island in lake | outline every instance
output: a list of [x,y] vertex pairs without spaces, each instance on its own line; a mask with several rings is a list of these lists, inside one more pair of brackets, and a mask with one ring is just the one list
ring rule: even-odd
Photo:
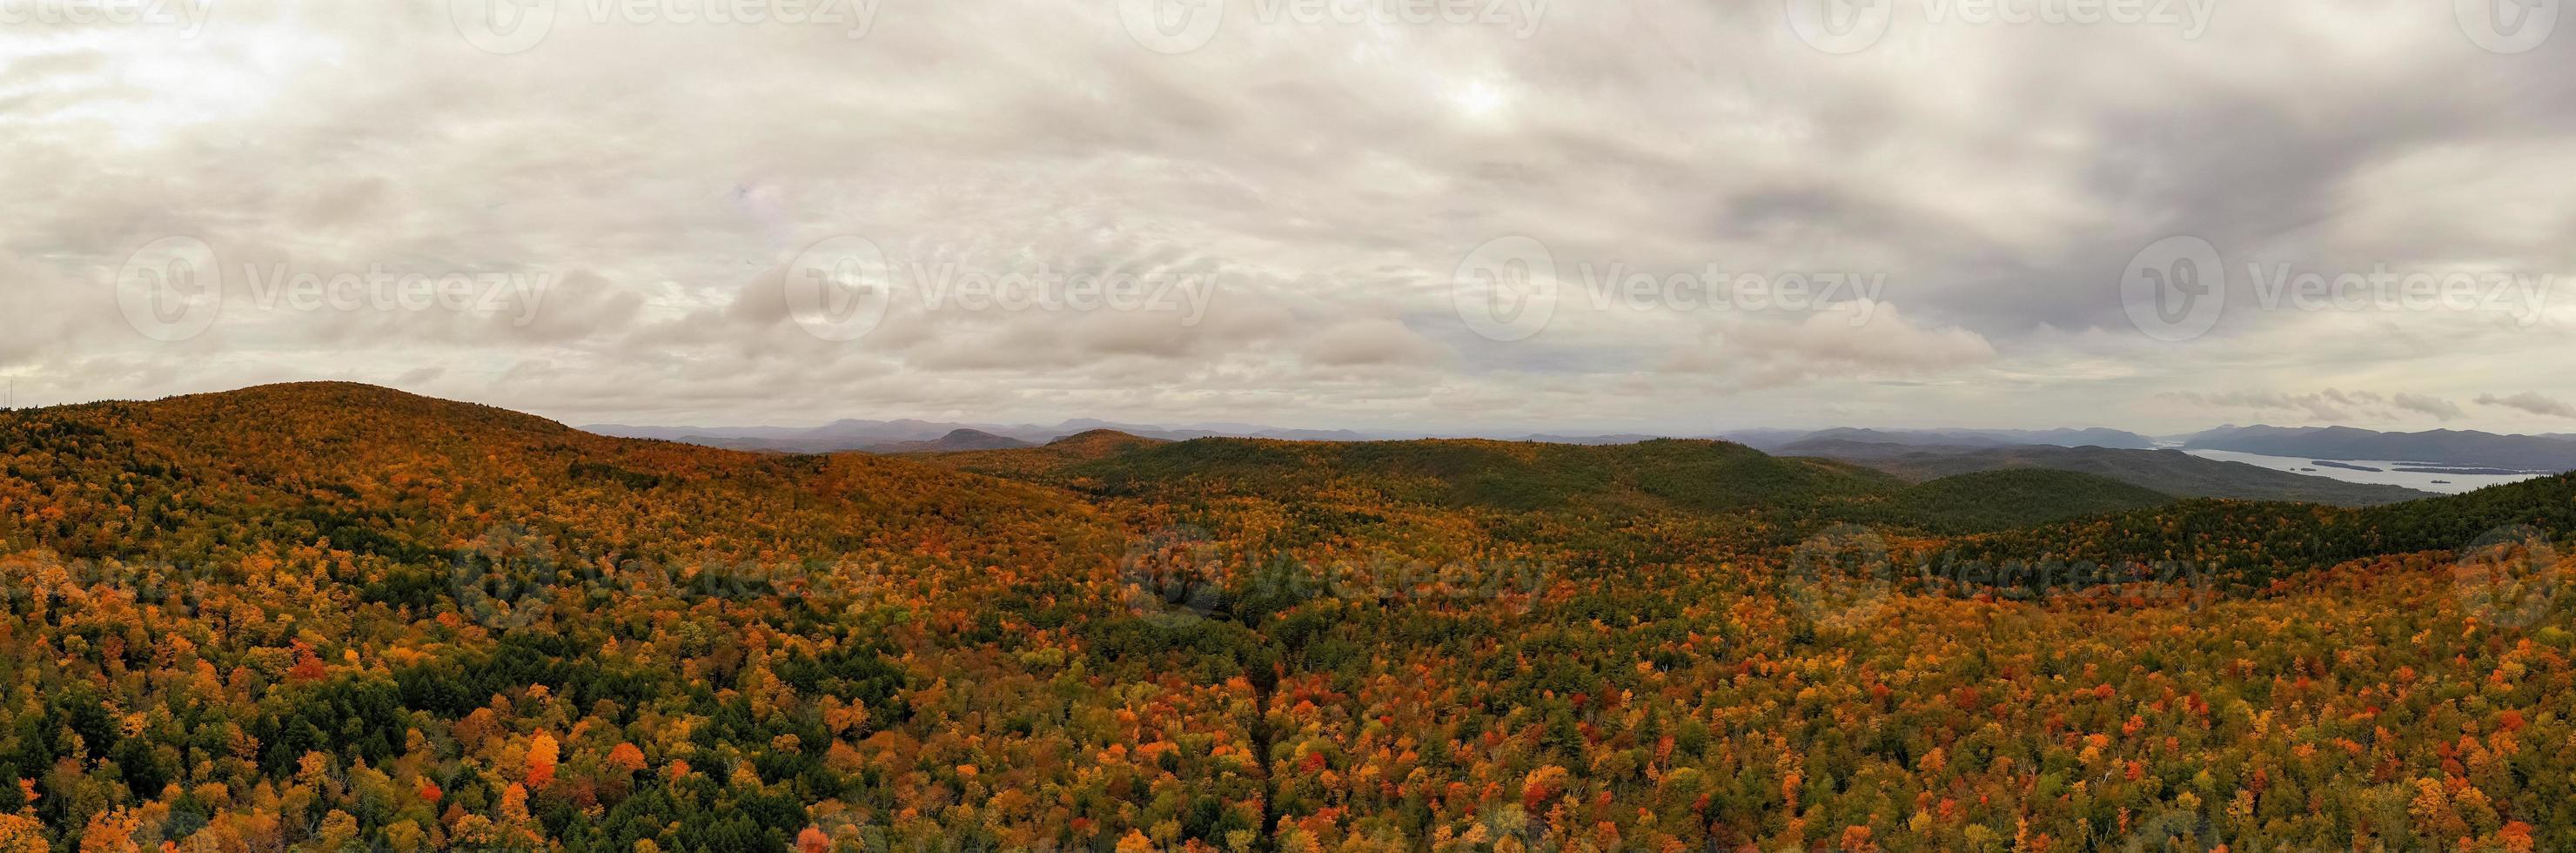
[[2489,467],[2398,467],[2394,469],[2399,472],[2456,475],[2496,475],[2505,476],[2539,474],[2544,474],[2549,472]]

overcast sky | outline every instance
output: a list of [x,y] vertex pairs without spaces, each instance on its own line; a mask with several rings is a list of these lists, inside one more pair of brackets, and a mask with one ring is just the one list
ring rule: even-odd
[[[392,3],[0,0],[0,369],[20,406],[332,377],[522,409],[574,423],[811,424],[844,417],[1051,423],[1066,417],[1444,431],[1625,430],[1692,434],[1749,426],[2111,426],[2162,433],[2226,422],[2576,432],[2576,22],[2558,22],[2558,1],[2394,0],[2087,6],[2083,0],[2007,0],[2001,16],[1942,0],[1835,11],[1791,3],[1282,0],[835,0],[799,16],[796,3],[670,0],[648,10],[576,0]],[[770,21],[707,21],[742,8]]]

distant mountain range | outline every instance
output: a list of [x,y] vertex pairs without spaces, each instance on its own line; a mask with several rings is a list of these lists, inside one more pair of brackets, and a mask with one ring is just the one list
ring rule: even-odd
[[1927,446],[1822,439],[1796,442],[1778,451],[1784,455],[1825,457],[1878,469],[1915,483],[1977,472],[2033,468],[2069,471],[2096,475],[2169,495],[2310,502],[2349,506],[2372,506],[2430,497],[2434,494],[2392,485],[2354,483],[2269,469],[2242,463],[2205,459],[2177,451],[2029,445],[2006,447]]
[[619,424],[600,424],[581,427],[586,431],[614,437],[657,439],[742,450],[806,453],[845,451],[903,442],[934,441],[959,429],[972,429],[995,434],[1007,434],[1007,428],[914,420],[885,421],[845,419],[814,427],[770,427],[634,426]]
[[[1039,445],[1064,437],[1097,431],[1110,431],[1143,438],[1170,441],[1215,437],[1233,437],[1345,442],[1426,438],[1428,434],[1282,428],[1240,423],[1215,423],[1173,427],[1082,419],[1067,420],[1055,425],[967,423],[914,420],[873,420],[845,419],[814,427],[724,427],[597,424],[580,427],[588,432],[615,437],[658,439],[738,450],[791,453],[824,453],[856,450],[879,453],[908,453],[998,449]],[[1597,445],[1629,444],[1661,437],[1642,434],[1577,435],[1530,434],[1507,439],[1562,444]]]
[[2479,431],[2435,430],[2416,432],[2383,432],[2347,427],[2277,427],[2261,425],[2239,427],[2231,425],[2184,437],[2183,447],[2326,460],[2366,460],[2405,461],[2552,473],[2576,470],[2576,440],[2565,434],[2543,435],[2505,435]]
[[[2536,472],[2576,471],[2576,434],[2508,435],[2474,431],[2381,432],[2347,427],[2229,426],[2159,441],[2138,433],[2102,427],[2030,430],[1829,428],[1820,430],[1752,429],[1697,436],[1733,441],[1771,454],[1888,459],[1888,448],[1913,448],[1942,457],[1961,457],[1967,450],[2045,447],[2143,451],[2176,447],[2327,460],[2391,460]],[[1068,436],[1102,429],[1167,442],[1219,436],[1349,442],[1444,437],[1424,433],[1284,428],[1242,423],[1208,423],[1174,427],[1075,418],[1053,425],[845,419],[814,427],[739,427],[592,425],[582,429],[607,436],[660,439],[740,450],[792,453],[842,452],[913,453],[1000,449],[1044,444]],[[2200,475],[2198,487],[2179,487],[2168,473],[2125,480],[2173,494],[2250,497],[2259,495],[2357,505],[2421,496],[2403,489],[2406,497],[2358,494],[2299,498],[2271,493],[2302,491],[2289,485],[2248,483],[2240,472]],[[1594,445],[1630,444],[1665,437],[1639,433],[1541,433],[1485,437],[1557,444]],[[2074,456],[2006,453],[1992,456],[2015,465],[2067,468]],[[2167,461],[2143,467],[2162,470],[2177,464]],[[1984,464],[1972,459],[1954,464]]]
[[814,427],[720,427],[601,424],[582,427],[589,432],[616,437],[660,439],[740,450],[794,453],[824,453],[857,450],[885,453],[937,452],[947,450],[978,450],[1037,445],[1062,437],[1097,430],[1111,430],[1148,438],[1171,440],[1224,436],[1343,441],[1367,440],[1372,437],[1355,431],[1282,429],[1240,424],[1215,424],[1173,428],[1075,418],[1056,425],[956,423],[907,419],[890,421],[845,419]]
[[1884,445],[1959,448],[2039,445],[2066,447],[2099,447],[2121,449],[2152,449],[2158,446],[2152,439],[2136,433],[2106,428],[2027,430],[1976,429],[1890,430],[1855,428],[1836,428],[1813,431],[1775,430],[1749,430],[1723,434],[1719,437],[1769,452],[1779,452],[1807,442],[1848,442]]
[[1007,437],[969,428],[959,428],[933,440],[896,442],[870,446],[863,449],[872,453],[930,453],[1011,449],[1033,447],[1035,443]]

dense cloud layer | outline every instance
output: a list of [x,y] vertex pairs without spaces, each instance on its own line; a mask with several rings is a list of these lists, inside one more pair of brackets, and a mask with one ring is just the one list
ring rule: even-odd
[[[1706,432],[1750,425],[2203,426],[2220,420],[2567,431],[2576,346],[2576,148],[2576,19],[2534,45],[2481,33],[2445,3],[2141,5],[2176,17],[2131,23],[1971,22],[1950,2],[1896,3],[1884,35],[1845,55],[1811,45],[1779,3],[1228,3],[837,0],[806,23],[673,21],[741,3],[663,3],[648,12],[578,0],[535,0],[507,33],[484,17],[490,4],[163,3],[126,22],[55,20],[83,2],[22,0],[0,40],[0,294],[15,321],[0,350],[18,405],[177,393],[304,377],[357,379],[587,421],[812,423],[839,417],[1267,423],[1399,429]],[[181,295],[218,282],[224,299],[193,315]]]

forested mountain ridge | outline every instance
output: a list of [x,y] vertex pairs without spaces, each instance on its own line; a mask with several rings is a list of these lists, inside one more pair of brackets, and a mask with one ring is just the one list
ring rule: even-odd
[[1099,481],[1107,491],[1213,490],[1278,495],[1338,486],[1373,488],[1401,502],[1516,509],[1638,502],[1676,509],[1711,510],[1789,498],[1807,500],[1864,493],[1893,485],[1893,481],[1865,468],[1820,460],[1779,459],[1735,444],[1702,440],[1659,439],[1625,445],[1544,444],[1473,439],[1433,439],[1385,442],[1297,442],[1261,439],[1209,438],[1154,446],[1076,467],[1069,474]]
[[2434,494],[2397,486],[2345,482],[2238,463],[2204,459],[2174,450],[2141,450],[2092,447],[2071,448],[2029,445],[2005,447],[1934,447],[1837,441],[1795,443],[1778,451],[1784,455],[1826,457],[1871,467],[1910,480],[1925,480],[1981,471],[2021,468],[2045,468],[2090,473],[2178,496],[2291,501],[2363,506],[2430,498]]
[[2480,431],[2439,429],[2416,432],[2385,432],[2347,427],[2277,427],[2257,425],[2220,427],[2186,437],[2186,447],[2335,460],[2373,460],[2433,464],[2491,466],[2515,470],[2563,472],[2576,468],[2576,442],[2551,435],[2502,435]]
[[[955,540],[955,547],[978,547],[985,530],[955,531],[961,521],[1008,510],[1085,518],[1088,508],[1045,490],[867,455],[787,456],[743,453],[656,441],[603,438],[508,410],[422,398],[363,385],[312,382],[141,403],[103,403],[0,415],[18,456],[0,490],[16,506],[48,507],[35,523],[0,518],[0,536],[14,548],[51,548],[75,557],[185,556],[165,550],[204,536],[221,549],[244,537],[190,522],[181,509],[231,514],[230,522],[254,523],[279,510],[327,536],[338,525],[351,531],[341,546],[400,551],[439,551],[497,524],[544,526],[610,548],[674,549],[678,542],[750,553],[719,533],[774,540],[797,534],[819,535],[845,545],[855,535],[886,544]],[[368,516],[396,522],[391,529],[354,527],[339,522]],[[115,514],[84,524],[82,513]],[[615,524],[584,524],[592,517],[614,518]]]
[[2576,474],[2561,474],[2417,501],[2358,508],[2272,502],[2194,500],[2154,510],[2114,514],[2002,532],[1966,540],[1962,550],[1979,556],[2103,563],[2183,561],[2214,579],[2235,583],[2268,583],[2292,578],[2316,567],[2372,557],[2465,548],[2493,535],[2563,537],[2576,529]]
[[[2566,477],[2371,510],[2191,500],[2062,472],[2017,470],[1909,485],[1877,472],[1706,441],[1581,448],[1494,442],[1157,442],[1096,433],[1040,447],[907,458],[757,454],[582,434],[541,418],[326,382],[0,414],[0,666],[0,850],[47,848],[739,850],[814,849],[1849,849],[2564,848],[2576,846],[2576,681],[2568,597],[2526,584],[2469,585],[2477,551],[2559,578],[2576,488]],[[2005,590],[2006,561],[2187,559],[2248,574],[2244,583],[2177,599],[2164,577],[2106,576],[2059,588]],[[1976,584],[1924,584],[1913,568],[1972,562]]]
[[1657,439],[1616,446],[1450,439],[1367,442],[1299,442],[1263,439],[1207,438],[1174,443],[1131,444],[1079,457],[1011,451],[958,455],[947,460],[971,470],[1059,485],[1094,495],[1186,504],[1222,497],[1257,498],[1295,504],[1353,498],[1363,504],[1409,506],[1438,511],[1628,515],[1661,513],[1695,517],[1766,520],[1797,536],[1826,521],[1867,522],[1943,531],[1990,529],[2171,503],[2176,498],[2078,473],[2034,471],[1910,484],[1860,465],[1816,458],[1776,457],[1731,442],[1689,439]]
[[[1007,785],[1009,767],[1129,743],[1133,728],[1087,732],[1052,726],[1033,740],[1003,730],[1029,715],[1227,701],[1224,682],[1191,686],[1153,669],[1049,686],[1012,655],[959,640],[1021,630],[1058,595],[1110,589],[1125,534],[1088,507],[1045,490],[865,454],[793,458],[592,436],[527,416],[356,386],[317,384],[0,414],[11,457],[0,487],[0,540],[8,544],[7,700],[0,758],[1,814],[23,809],[70,840],[98,826],[231,843],[374,841],[398,847],[517,846],[543,836],[621,851],[649,838],[669,849],[776,849],[848,807],[891,816],[946,782],[867,773],[865,756],[932,756],[984,737],[988,764]],[[1142,765],[1102,784],[1143,788],[1168,771]],[[1213,771],[1198,791],[1245,790]],[[947,692],[941,680],[969,676],[979,690]],[[943,838],[934,826],[913,825],[914,839]],[[1116,598],[1100,591],[1095,610],[1116,612]]]

